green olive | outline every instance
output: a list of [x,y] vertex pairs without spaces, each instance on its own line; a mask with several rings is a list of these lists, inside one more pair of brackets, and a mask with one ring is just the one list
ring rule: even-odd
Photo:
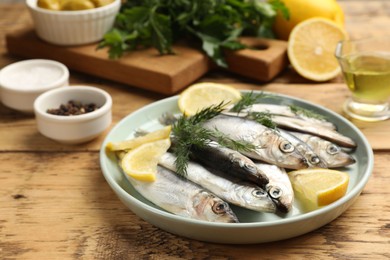
[[74,10],[81,10],[92,9],[96,7],[92,1],[88,0],[63,0],[61,4],[61,10],[65,10],[69,11]]
[[59,0],[38,0],[37,3],[38,7],[39,7],[51,10],[60,10],[60,5]]

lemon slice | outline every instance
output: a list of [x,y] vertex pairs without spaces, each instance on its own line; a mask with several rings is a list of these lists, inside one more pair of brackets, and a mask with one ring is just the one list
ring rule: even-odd
[[338,41],[348,38],[346,32],[334,22],[324,18],[317,18],[319,17],[306,20],[298,24],[291,32],[288,43],[288,55],[290,62],[294,68],[301,76],[314,81],[327,81],[337,76],[341,70],[337,60],[334,54]]
[[151,182],[156,179],[157,165],[160,158],[169,148],[171,143],[169,138],[143,144],[125,154],[121,161],[121,166],[124,172],[129,176],[135,179],[142,181]]
[[145,143],[151,142],[159,140],[168,138],[170,136],[171,130],[171,126],[167,126],[163,128],[139,137],[119,142],[111,142],[107,143],[106,148],[110,151],[116,151],[133,149]]
[[289,172],[288,174],[297,198],[301,201],[306,208],[311,209],[319,208],[319,207],[327,205],[339,199],[345,195],[348,187],[349,179],[348,173],[340,171],[320,168],[311,168],[307,169],[299,170]]
[[241,95],[240,91],[228,85],[208,82],[198,83],[190,86],[180,94],[179,98],[178,103],[179,108],[182,113],[188,116],[192,116],[201,110],[205,108],[213,105],[217,105],[223,102],[231,104],[235,103],[241,99]]

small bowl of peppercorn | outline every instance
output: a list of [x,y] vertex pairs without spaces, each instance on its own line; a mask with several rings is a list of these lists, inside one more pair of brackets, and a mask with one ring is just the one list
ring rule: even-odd
[[105,91],[96,87],[86,86],[68,86],[70,87],[56,89],[48,91],[40,95],[34,102],[34,109],[38,130],[41,134],[55,141],[66,144],[78,144],[90,141],[97,137],[109,127],[112,121],[112,115],[111,111],[112,105],[112,97]]

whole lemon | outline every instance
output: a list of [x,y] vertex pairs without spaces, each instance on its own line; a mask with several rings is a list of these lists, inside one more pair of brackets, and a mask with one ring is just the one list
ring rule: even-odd
[[278,39],[287,40],[289,36],[291,31],[298,23],[310,18],[315,17],[321,17],[329,19],[335,22],[342,27],[344,27],[344,15],[343,11],[339,5],[336,0],[281,0],[285,5],[288,9],[290,14],[290,19],[288,20],[285,19],[279,11],[277,15],[274,24],[274,31]]

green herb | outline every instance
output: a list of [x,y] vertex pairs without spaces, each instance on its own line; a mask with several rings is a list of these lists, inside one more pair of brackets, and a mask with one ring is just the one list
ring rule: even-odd
[[257,122],[267,127],[274,129],[276,129],[277,125],[272,121],[272,117],[270,113],[264,112],[250,112],[246,117]]
[[220,144],[231,149],[239,151],[247,151],[252,150],[255,148],[253,144],[243,141],[237,141],[230,138],[218,131],[206,129],[201,124],[213,118],[221,113],[225,104],[221,102],[219,105],[208,107],[191,117],[187,117],[184,115],[178,119],[172,128],[173,138],[173,152],[176,156],[175,166],[178,174],[185,177],[187,172],[186,173],[187,164],[190,158],[192,148],[197,147],[202,148],[208,145],[212,140],[216,140]]
[[172,43],[179,39],[192,38],[198,39],[202,48],[219,66],[226,66],[223,49],[238,50],[246,47],[236,40],[240,35],[247,35],[274,38],[272,27],[276,13],[280,10],[283,15],[288,16],[288,10],[280,0],[273,0],[268,2],[257,0],[142,0],[129,0],[123,4],[120,12],[116,18],[114,28],[105,35],[103,40],[97,48],[109,47],[109,58],[119,58],[126,52],[145,47],[154,47],[162,54],[173,54]]
[[304,108],[296,105],[290,105],[290,108],[293,113],[303,115],[310,118],[320,119],[321,120],[325,120],[326,118],[326,117],[311,110],[307,109]]
[[230,111],[239,113],[240,112],[244,109],[254,104],[259,103],[264,99],[267,98],[274,98],[275,96],[263,93],[264,92],[261,92],[258,94],[253,93],[253,91],[250,92],[242,94],[242,98],[230,109]]
[[248,152],[253,151],[257,147],[251,143],[242,140],[238,141],[227,137],[224,134],[217,130],[210,132],[211,135],[216,141],[219,145],[229,148],[236,151],[243,152]]

